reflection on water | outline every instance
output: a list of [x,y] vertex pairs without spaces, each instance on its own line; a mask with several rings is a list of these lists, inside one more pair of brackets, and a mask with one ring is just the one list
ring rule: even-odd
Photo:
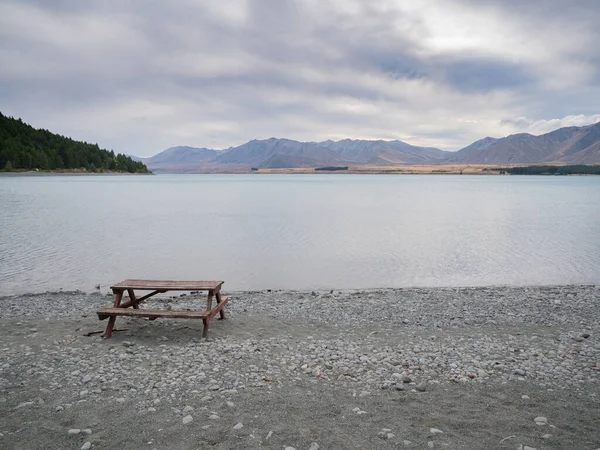
[[226,290],[265,289],[371,288],[376,287],[600,283],[600,177],[402,176],[336,175],[253,175],[205,175],[0,177],[0,294],[66,289],[90,290],[126,278],[224,279]]

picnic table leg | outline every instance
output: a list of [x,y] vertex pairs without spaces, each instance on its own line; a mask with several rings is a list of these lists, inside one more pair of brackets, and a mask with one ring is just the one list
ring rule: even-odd
[[138,303],[133,289],[128,289],[127,291],[132,305],[134,309],[139,309]]
[[214,294],[214,290],[209,290],[208,293],[207,301],[207,305],[206,309],[207,311],[211,311],[212,309],[212,301]]
[[[108,321],[107,327],[105,332],[103,336],[106,339],[111,338],[116,319],[116,316],[111,316]],[[121,300],[123,296],[123,290],[118,290],[115,294],[115,298],[114,302],[113,307],[120,307]]]
[[209,319],[207,318],[203,318],[203,333],[202,337],[206,339],[208,336],[209,323]]
[[[218,304],[222,303],[221,302],[221,297],[220,288],[216,291],[215,295],[217,303]],[[225,313],[224,308],[222,308],[219,313],[220,313],[220,320],[224,320],[225,318]]]

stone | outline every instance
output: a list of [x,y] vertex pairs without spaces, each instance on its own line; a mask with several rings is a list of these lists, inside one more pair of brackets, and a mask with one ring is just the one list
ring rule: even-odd
[[88,374],[83,377],[82,382],[85,384],[89,383],[92,379],[91,375]]
[[116,402],[119,403],[125,403],[125,398],[121,397],[120,398],[116,398]]
[[585,339],[588,339],[590,336],[590,334],[588,333],[582,333],[581,337]]
[[534,419],[534,423],[535,421],[536,425],[540,425],[542,426],[547,425],[547,418],[545,417],[539,416]]
[[406,375],[405,375],[403,376],[402,377],[402,382],[405,383],[411,383],[412,381],[411,377],[410,377]]
[[546,439],[550,439],[552,436],[553,435],[548,433],[541,436],[543,437],[541,438]]
[[312,442],[308,450],[319,450],[319,448],[320,448],[318,443],[314,442]]
[[403,440],[403,446],[406,448],[410,448],[412,446],[412,442],[409,440]]
[[521,399],[522,398],[524,400],[528,400],[531,398],[527,395],[522,395]]
[[189,424],[193,422],[193,417],[191,415],[187,415],[182,419],[182,423],[185,425]]
[[430,428],[429,432],[431,432],[429,433],[433,435],[437,434],[440,434],[445,433],[441,430],[436,428]]
[[63,406],[59,406],[61,405],[58,406],[54,409],[58,412],[62,411],[64,410]]
[[232,408],[236,405],[233,402],[229,401],[227,401],[226,404],[228,407]]
[[79,429],[69,429],[68,432],[68,436],[78,436],[81,432],[81,430]]
[[435,446],[434,442],[432,441],[428,441],[427,445],[429,449],[430,448],[434,448]]
[[288,446],[287,446],[283,449],[286,450],[296,450],[296,448]]
[[182,411],[183,414],[188,413],[195,410],[194,409],[194,408],[190,406],[185,406]]
[[121,344],[126,347],[131,347],[135,345],[135,343],[130,341],[125,341]]
[[526,376],[526,371],[522,369],[516,369],[514,372],[514,374],[522,377]]
[[425,392],[427,389],[427,383],[424,381],[421,382],[415,386],[415,389],[420,392]]
[[88,450],[90,449],[92,445],[90,441],[86,442],[82,445],[81,450]]
[[215,414],[213,414],[209,416],[209,419],[212,420],[219,420],[219,416]]
[[92,429],[88,429],[90,428],[86,429],[82,429],[81,431],[81,434],[86,435],[92,435]]
[[18,409],[24,408],[34,405],[34,402],[24,402],[22,403],[21,403],[15,408]]
[[153,413],[151,412],[156,412],[156,408],[153,407],[149,407],[147,411]]
[[233,428],[235,430],[239,430],[243,428],[243,424],[240,422],[236,424]]

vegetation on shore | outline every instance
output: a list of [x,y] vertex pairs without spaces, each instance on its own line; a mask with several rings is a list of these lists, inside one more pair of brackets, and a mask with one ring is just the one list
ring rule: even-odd
[[68,172],[72,171],[103,172],[107,171],[137,173],[149,173],[148,169],[142,162],[138,162],[123,154],[116,154],[111,150],[100,149],[98,145],[74,140],[43,129],[36,129],[20,120],[5,116],[0,111],[0,170],[10,171],[37,170]]
[[509,174],[516,175],[600,175],[600,165],[569,165],[565,166],[533,166],[513,167],[498,169],[495,170],[504,171]]

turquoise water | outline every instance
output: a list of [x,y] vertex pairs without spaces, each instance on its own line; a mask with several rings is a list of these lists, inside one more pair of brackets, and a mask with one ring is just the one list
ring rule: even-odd
[[251,175],[72,176],[0,177],[0,294],[66,289],[93,290],[124,278],[224,279],[226,290],[255,289],[336,289],[417,286],[507,285],[600,283],[600,177],[321,175]]

